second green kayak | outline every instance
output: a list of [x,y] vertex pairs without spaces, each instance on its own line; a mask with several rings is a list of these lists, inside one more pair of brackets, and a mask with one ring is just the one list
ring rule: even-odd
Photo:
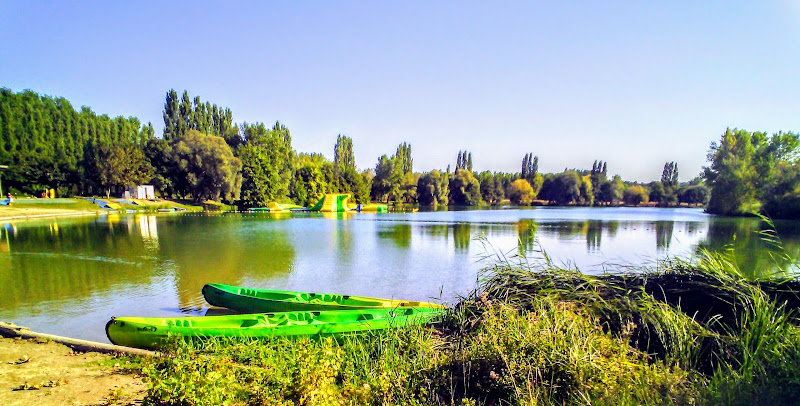
[[117,345],[141,348],[161,348],[169,336],[175,336],[185,339],[223,337],[245,337],[252,338],[309,336],[313,337],[338,336],[346,334],[423,324],[444,312],[440,308],[398,308],[339,311],[305,311],[222,316],[188,317],[163,318],[159,317],[126,317],[112,318],[106,325],[106,334],[110,341]]
[[223,307],[246,313],[293,311],[344,310],[405,307],[444,308],[439,304],[427,302],[386,299],[336,294],[258,289],[212,283],[204,285],[202,293],[206,301],[213,306]]

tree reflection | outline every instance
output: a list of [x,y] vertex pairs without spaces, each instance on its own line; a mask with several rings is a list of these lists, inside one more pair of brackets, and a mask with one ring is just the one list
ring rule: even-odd
[[454,246],[457,251],[466,251],[469,249],[470,241],[472,237],[471,232],[471,224],[467,222],[463,222],[461,223],[455,223],[453,226],[453,232]]
[[713,252],[725,252],[730,255],[745,275],[753,278],[773,275],[797,266],[795,258],[800,257],[800,225],[796,222],[785,221],[775,223],[775,228],[780,238],[780,244],[776,245],[764,236],[762,232],[770,230],[769,225],[760,219],[748,218],[714,218],[709,224],[707,237],[697,247],[698,251],[704,249]]
[[536,249],[536,239],[537,225],[535,221],[531,219],[523,219],[518,221],[517,225],[518,241],[518,249],[520,254],[524,254],[534,252]]
[[[202,306],[204,302],[200,294],[203,284],[215,282],[236,285],[241,284],[244,278],[251,276],[260,278],[288,273],[294,264],[295,250],[284,227],[285,221],[243,216],[208,217],[205,221],[199,222],[190,218],[174,217],[159,226],[160,243],[162,255],[174,263],[176,288],[180,306],[187,308]],[[348,244],[340,238],[336,238],[339,243]]]
[[398,248],[409,248],[411,244],[412,229],[410,224],[392,224],[392,225],[380,228],[377,233],[379,238],[391,240]]
[[127,286],[147,283],[157,260],[148,254],[143,240],[140,235],[129,232],[129,224],[117,218],[110,221],[104,217],[86,219],[51,219],[46,221],[9,223],[2,230],[5,250],[0,282],[5,289],[0,298],[0,309],[11,310],[23,305],[35,305],[67,299],[80,299],[108,291],[118,284]]
[[587,252],[594,253],[592,252],[597,252],[600,250],[601,242],[602,235],[604,227],[604,222],[600,220],[588,220],[586,228],[586,234]]
[[674,228],[674,221],[656,221],[654,225],[655,225],[656,242],[657,251],[665,251],[669,250],[670,244],[672,240]]

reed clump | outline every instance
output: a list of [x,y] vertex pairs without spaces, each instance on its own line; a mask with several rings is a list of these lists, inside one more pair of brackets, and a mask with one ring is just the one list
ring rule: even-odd
[[796,404],[800,398],[800,339],[797,279],[789,277],[746,280],[727,255],[704,253],[692,261],[670,260],[649,268],[591,276],[556,266],[545,256],[540,260],[494,258],[484,270],[477,288],[432,327],[418,327],[332,339],[211,340],[200,343],[175,342],[171,355],[149,361],[143,371],[150,384],[148,404],[191,405],[231,404],[252,405],[387,405],[740,404]]

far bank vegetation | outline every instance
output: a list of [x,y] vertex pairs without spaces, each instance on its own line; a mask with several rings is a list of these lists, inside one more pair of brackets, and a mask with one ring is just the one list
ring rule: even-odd
[[128,185],[152,183],[163,198],[223,201],[243,207],[264,206],[272,201],[311,205],[325,193],[350,193],[359,204],[372,201],[402,204],[479,206],[544,204],[592,206],[647,205],[664,207],[708,205],[708,212],[727,215],[761,213],[780,218],[800,218],[800,168],[797,163],[799,140],[794,132],[773,134],[726,129],[719,141],[712,144],[703,174],[685,182],[679,182],[676,162],[665,162],[661,178],[648,183],[630,182],[610,173],[607,161],[593,161],[591,169],[567,168],[559,173],[540,173],[538,155],[524,154],[519,173],[473,172],[473,152],[458,150],[455,166],[423,173],[414,172],[411,144],[400,143],[393,153],[378,157],[374,168],[357,169],[352,138],[339,133],[330,160],[321,154],[294,151],[291,132],[284,124],[234,123],[232,110],[174,90],[167,92],[163,109],[164,131],[157,137],[152,125],[133,117],[113,117],[97,114],[86,106],[76,110],[65,98],[41,95],[29,90],[15,93],[6,88],[0,89],[0,163],[10,166],[3,174],[3,183],[14,193],[38,196],[42,190],[56,189],[59,195],[119,195]]

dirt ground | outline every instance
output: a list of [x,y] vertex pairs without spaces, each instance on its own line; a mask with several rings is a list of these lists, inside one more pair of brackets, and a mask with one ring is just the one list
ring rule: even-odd
[[139,376],[124,371],[126,360],[108,355],[96,353],[78,353],[63,345],[51,342],[5,338],[0,337],[0,405],[8,406],[25,405],[45,406],[56,405],[139,405],[146,392],[146,385]]

